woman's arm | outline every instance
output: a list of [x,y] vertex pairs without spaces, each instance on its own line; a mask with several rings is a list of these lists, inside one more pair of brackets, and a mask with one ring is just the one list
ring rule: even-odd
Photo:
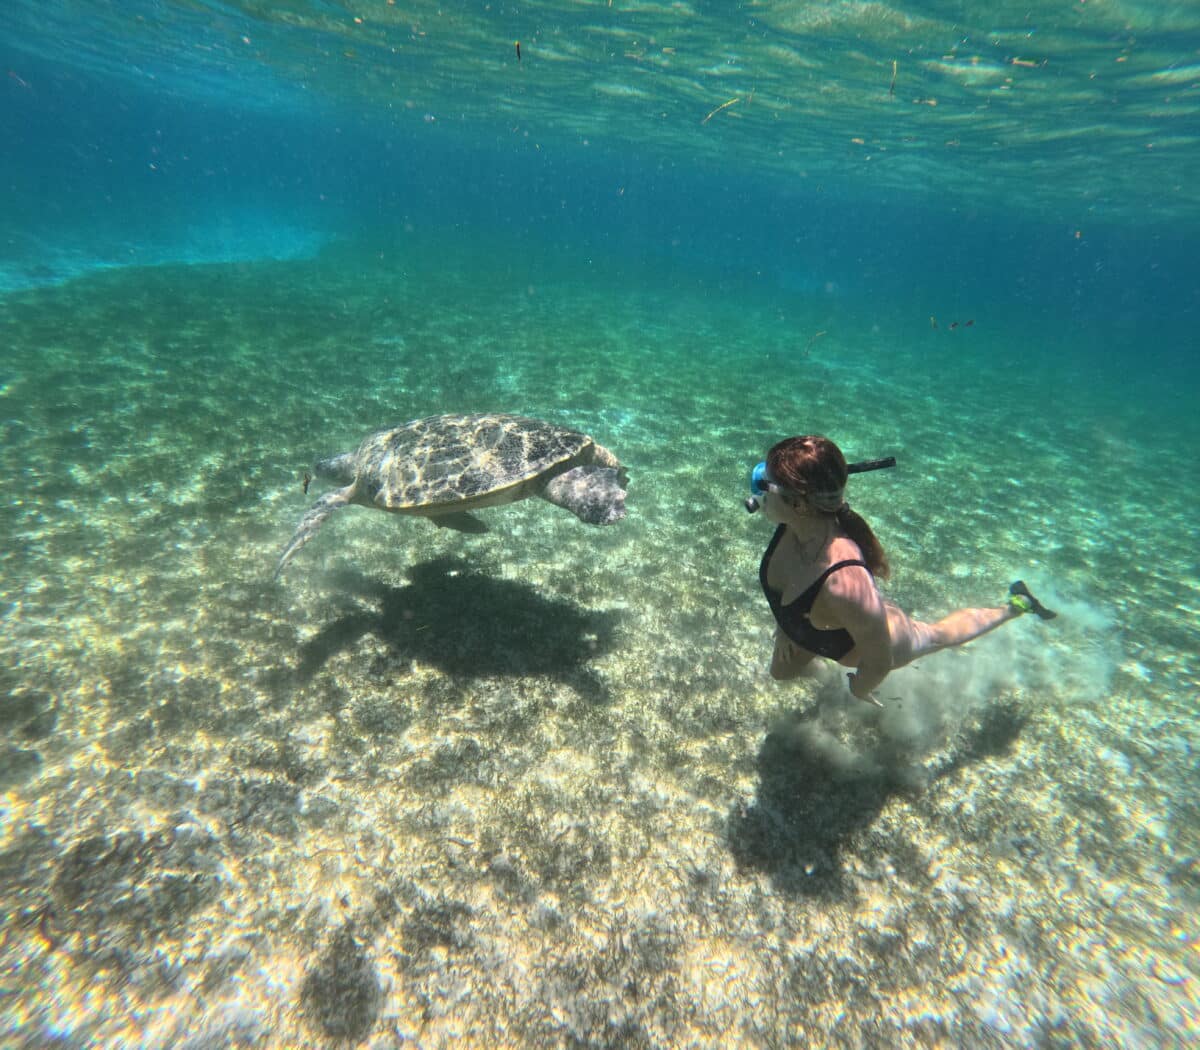
[[869,699],[871,694],[884,680],[893,667],[890,639],[888,635],[886,617],[883,618],[883,633],[881,638],[872,624],[871,634],[856,632],[853,626],[847,628],[856,641],[857,661],[857,672],[848,676],[850,690],[855,697],[864,700]]
[[854,639],[857,673],[849,676],[850,691],[859,699],[868,700],[871,692],[881,684],[893,667],[892,646],[886,608],[870,574],[860,569],[847,569],[830,577],[821,598],[825,599],[823,612],[846,629]]

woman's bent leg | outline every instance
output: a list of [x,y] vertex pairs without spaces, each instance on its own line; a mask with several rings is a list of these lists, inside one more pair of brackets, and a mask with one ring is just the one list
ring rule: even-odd
[[771,677],[778,680],[786,680],[798,677],[815,658],[814,654],[797,646],[777,628],[775,636],[775,643],[770,670]]

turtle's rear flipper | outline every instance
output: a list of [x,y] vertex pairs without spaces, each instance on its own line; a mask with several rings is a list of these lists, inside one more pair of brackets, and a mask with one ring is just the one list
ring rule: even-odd
[[274,574],[274,579],[278,577],[286,565],[299,549],[305,545],[329,516],[349,503],[355,485],[351,485],[325,494],[312,505],[301,520],[295,532],[281,556]]
[[620,482],[618,469],[591,465],[577,467],[554,477],[542,488],[541,495],[548,501],[570,511],[586,523],[598,525],[614,524],[625,516],[625,491]]
[[471,534],[481,534],[488,531],[488,526],[481,520],[466,512],[453,513],[431,516],[430,520],[439,527],[444,527]]

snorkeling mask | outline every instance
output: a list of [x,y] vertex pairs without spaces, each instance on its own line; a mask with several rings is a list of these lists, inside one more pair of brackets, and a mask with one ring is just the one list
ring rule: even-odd
[[[743,502],[748,513],[753,513],[760,509],[761,505],[760,497],[767,492],[784,493],[787,489],[769,480],[766,476],[767,463],[761,460],[752,470],[750,478],[751,496]],[[896,457],[887,457],[882,459],[872,460],[849,464],[847,468],[848,474],[862,473],[896,466]]]

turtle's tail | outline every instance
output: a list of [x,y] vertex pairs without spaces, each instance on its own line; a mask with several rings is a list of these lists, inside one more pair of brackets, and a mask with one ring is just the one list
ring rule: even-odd
[[334,490],[324,495],[311,506],[301,520],[294,534],[281,555],[273,577],[278,578],[284,568],[294,555],[309,541],[324,522],[331,514],[349,504],[354,488],[353,484],[342,489]]

